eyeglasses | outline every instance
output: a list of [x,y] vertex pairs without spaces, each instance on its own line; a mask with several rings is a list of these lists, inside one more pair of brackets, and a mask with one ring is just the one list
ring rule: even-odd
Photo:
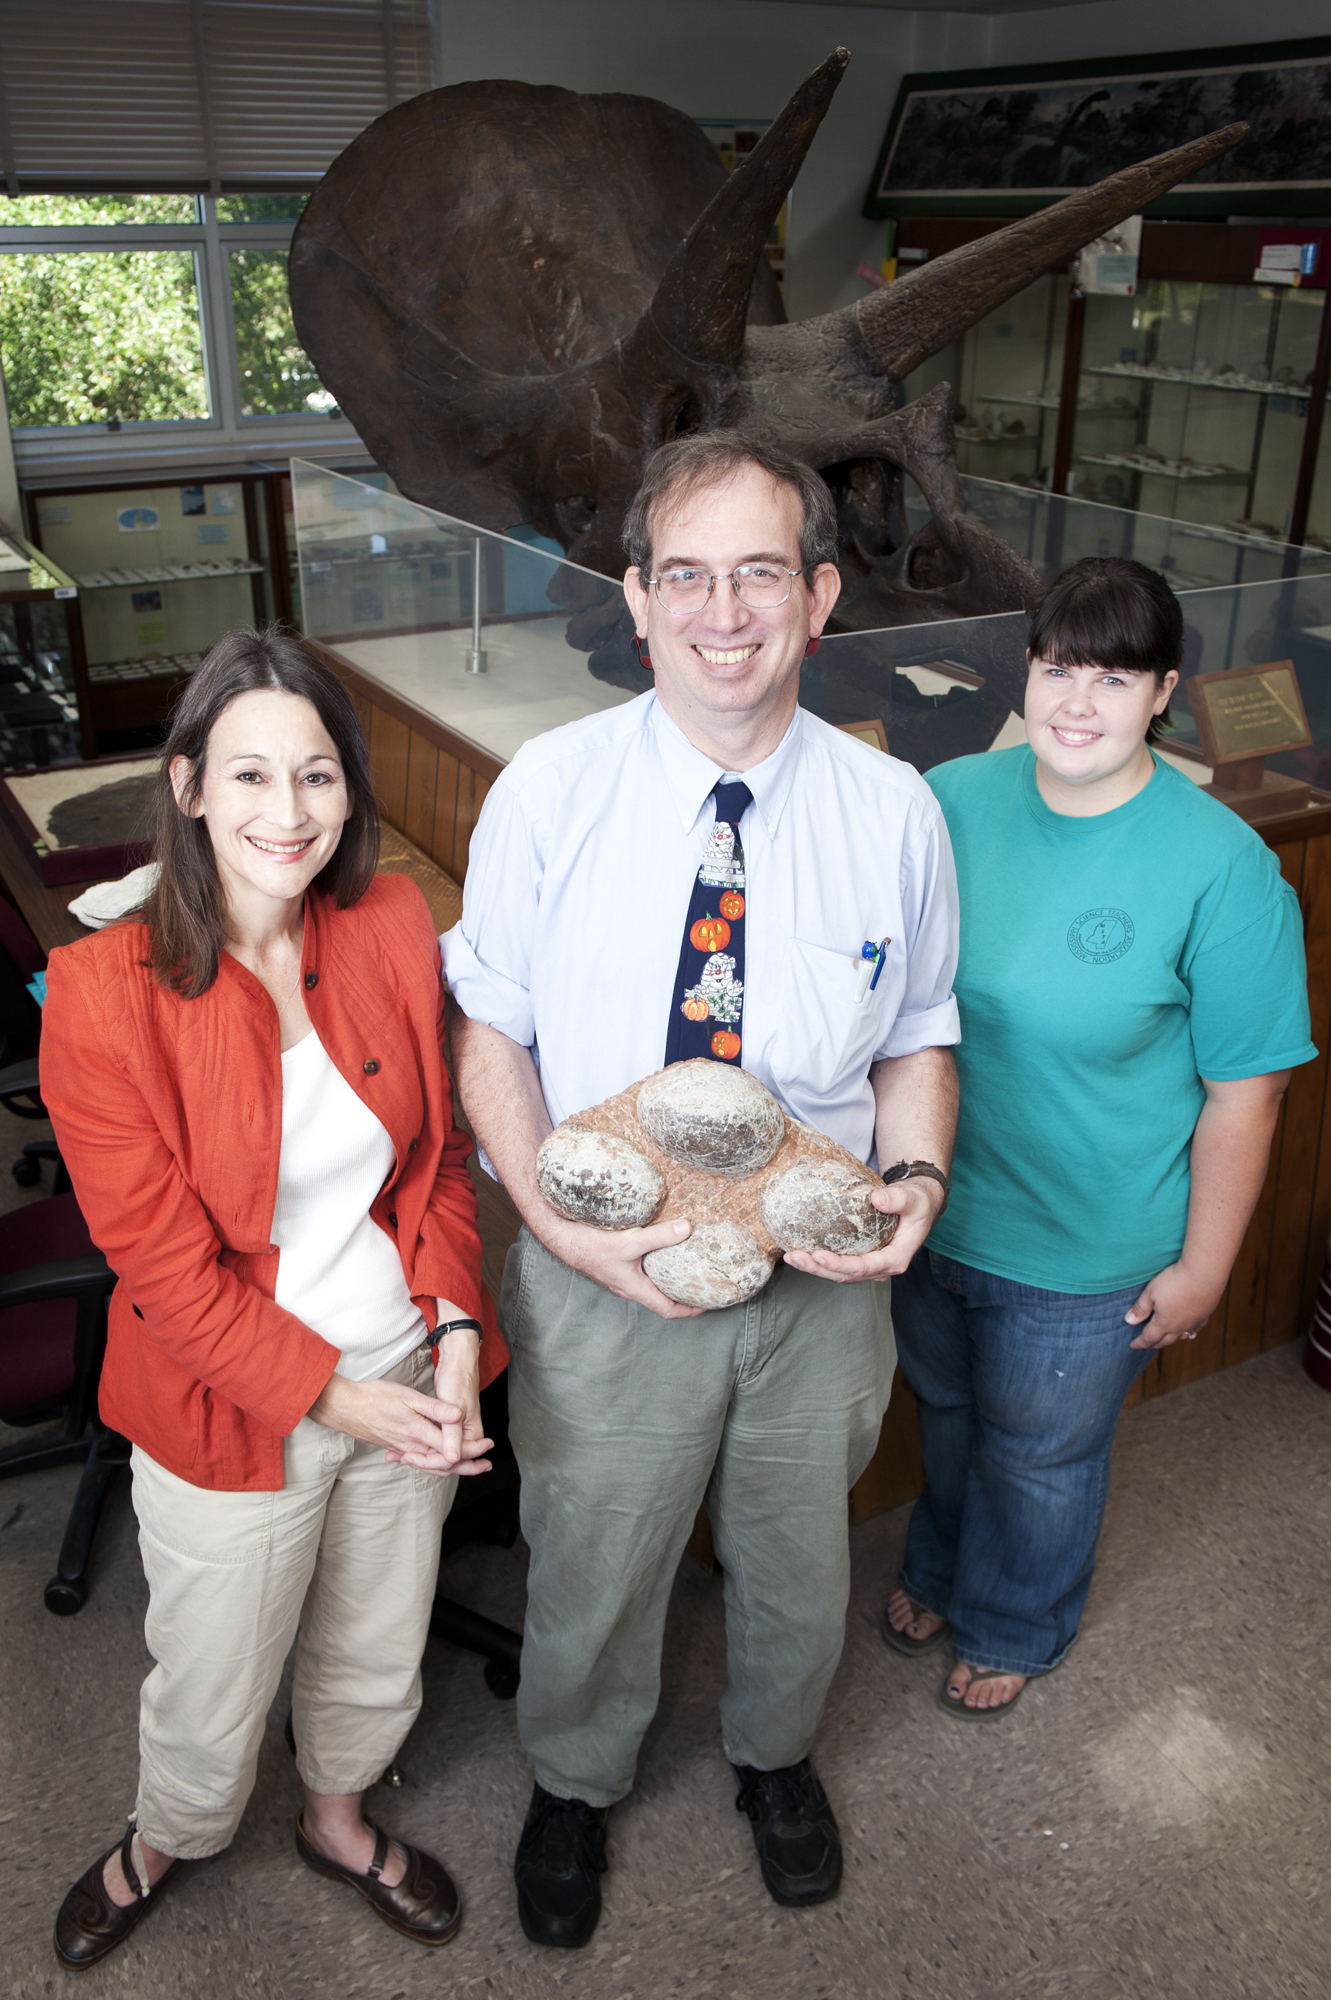
[[801,569],[791,570],[777,564],[751,561],[721,576],[697,568],[676,567],[647,582],[647,587],[656,589],[659,601],[665,610],[675,615],[685,615],[702,609],[708,603],[716,583],[729,580],[739,601],[748,608],[767,609],[779,607],[789,599],[794,579],[806,573]]

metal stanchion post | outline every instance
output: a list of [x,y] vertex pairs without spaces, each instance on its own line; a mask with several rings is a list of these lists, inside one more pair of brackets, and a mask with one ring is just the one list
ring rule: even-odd
[[474,675],[487,673],[487,656],[482,644],[483,538],[476,536],[474,546],[473,619],[472,632],[472,644],[467,656],[466,670]]

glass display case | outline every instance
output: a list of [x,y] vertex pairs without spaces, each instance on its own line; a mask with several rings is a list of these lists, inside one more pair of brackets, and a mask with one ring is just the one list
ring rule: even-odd
[[0,768],[9,770],[76,762],[96,749],[86,711],[87,686],[77,588],[71,578],[22,538],[0,525]]
[[1069,295],[1067,278],[1047,273],[906,378],[906,399],[915,400],[942,379],[953,382],[958,464],[962,472],[1028,487],[1045,487],[1053,460]]
[[[1295,547],[1260,537],[1049,493],[1041,489],[1014,489],[1012,485],[963,475],[961,483],[970,515],[1018,550],[1049,582],[1064,568],[1087,556],[1131,557],[1165,573],[1177,591],[1269,581],[1285,576],[1311,574],[1331,569],[1331,552],[1315,547]],[[927,520],[927,508],[919,493],[907,493],[906,514],[912,532]]]
[[56,487],[27,493],[34,541],[72,578],[79,592],[87,654],[88,704],[94,730],[110,740],[161,724],[175,692],[216,638],[229,628],[291,617],[290,585],[278,470],[264,466],[189,473],[167,480]]
[[[534,735],[625,701],[652,684],[633,653],[620,585],[518,541],[470,526],[325,468],[292,461],[293,503],[306,629],[418,717],[432,719],[498,766]],[[1271,759],[1271,766],[1331,790],[1331,559],[1313,551],[1266,546],[1195,526],[969,478],[963,482],[970,508],[1050,576],[1081,555],[1126,554],[1167,571],[1183,605],[1187,631],[1184,687],[1174,699],[1176,724],[1163,753],[1203,784],[1211,781],[1185,690],[1191,676],[1292,658],[1315,743],[1309,750]],[[941,761],[1021,741],[1027,616],[1016,613],[828,636],[803,669],[801,700],[837,726],[883,722],[891,751],[924,770]]]
[[[881,720],[890,751],[923,771],[950,759],[1025,742],[1022,714],[1028,622],[1025,613],[1010,614],[828,637],[802,671],[801,703],[839,727]],[[1194,676],[1227,673],[1290,660],[1313,741],[1308,748],[1268,756],[1267,768],[1313,786],[1312,806],[1331,805],[1331,570],[1330,566],[1291,577],[1178,590],[1185,621],[1184,679],[1171,700],[1172,726],[1158,751],[1200,785],[1211,785],[1217,774],[1204,755],[1188,689]]]
[[[1309,394],[1325,295],[1321,290],[1274,286],[1179,282],[1155,278],[1133,296],[1091,296],[1086,299],[1077,412],[1069,490],[1110,504],[1222,527],[1238,534],[1281,542],[1288,531],[1308,412]],[[1327,522],[1317,540],[1331,548]]]
[[477,747],[504,762],[533,734],[627,700],[650,680],[640,667],[627,668],[620,684],[602,677],[597,620],[613,626],[625,607],[619,585],[517,540],[472,527],[356,479],[294,458],[291,474],[303,630]]

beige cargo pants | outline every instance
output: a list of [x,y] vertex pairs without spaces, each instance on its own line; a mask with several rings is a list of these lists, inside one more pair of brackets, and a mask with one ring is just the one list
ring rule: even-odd
[[[406,1737],[422,1702],[420,1667],[439,1564],[441,1531],[457,1482],[388,1463],[382,1450],[305,1419],[284,1442],[284,1487],[278,1492],[207,1492],[170,1473],[136,1447],[132,1455],[133,1497],[150,1597],[145,1634],[156,1664],[141,1689],[138,1826],[144,1840],[173,1857],[202,1858],[221,1851],[232,1839],[253,1786],[266,1717],[294,1640],[293,1722],[300,1778],[320,1794],[355,1793],[377,1781]],[[387,1377],[433,1393],[429,1353],[411,1356]]]

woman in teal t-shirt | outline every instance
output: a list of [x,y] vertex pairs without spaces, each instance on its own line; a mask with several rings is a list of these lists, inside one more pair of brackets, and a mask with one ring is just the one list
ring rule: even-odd
[[1152,753],[1182,661],[1183,612],[1162,576],[1125,559],[1086,559],[1052,584],[1032,622],[1025,720],[1029,747],[961,759],[929,771],[954,847],[961,899],[961,1117],[948,1209],[892,1294],[900,1361],[918,1400],[927,1487],[912,1515],[900,1581],[882,1624],[887,1643],[908,1654],[930,1651],[952,1634],[957,1663],[938,1692],[941,1707],[962,1719],[994,1719],[1012,1706],[1028,1679],[1055,1668],[1073,1643],[1093,1572],[1117,1414],[1132,1383],[1160,1348],[1195,1335],[1218,1305],[1264,1179],[1272,1134],[1291,1067],[1312,1059],[1300,911],[1270,852],[1249,826]]

